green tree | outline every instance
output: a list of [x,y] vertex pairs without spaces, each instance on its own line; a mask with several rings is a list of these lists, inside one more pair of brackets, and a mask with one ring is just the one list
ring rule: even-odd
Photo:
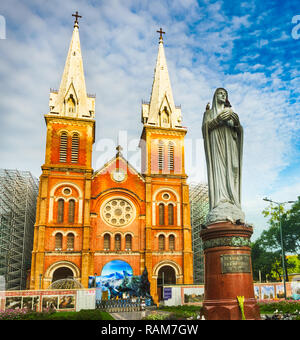
[[270,281],[276,281],[276,278],[274,277],[273,270],[273,265],[277,260],[277,255],[270,251],[267,251],[264,247],[261,239],[259,238],[253,243],[252,244],[252,251],[251,251],[253,271],[253,276],[254,280],[258,281],[261,277],[263,281],[269,280]]
[[295,253],[299,255],[300,251],[300,196],[299,196],[297,201],[293,204],[291,208],[287,213],[282,216],[282,224],[283,238],[285,243],[286,251],[288,252]]
[[[268,220],[269,228],[263,231],[259,239],[254,242],[252,246],[252,258],[254,278],[258,279],[258,272],[260,271],[263,277],[268,276],[269,280],[274,280],[277,276],[281,281],[282,273],[282,262],[281,258],[282,254],[281,249],[280,224],[280,217],[281,219],[282,235],[284,252],[293,253],[299,253],[300,247],[300,197],[298,197],[298,201],[294,203],[290,210],[285,210],[283,205],[273,205],[272,203],[262,212],[264,216],[269,218]],[[284,255],[286,273],[285,271],[286,282],[288,279],[288,272],[295,269],[295,263],[292,261],[288,261]]]

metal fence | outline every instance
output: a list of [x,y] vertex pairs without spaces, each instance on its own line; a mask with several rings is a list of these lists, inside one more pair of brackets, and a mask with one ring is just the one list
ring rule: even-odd
[[125,312],[140,311],[145,310],[145,299],[139,298],[132,299],[134,298],[132,298],[130,299],[107,300],[96,301],[96,308],[109,312]]

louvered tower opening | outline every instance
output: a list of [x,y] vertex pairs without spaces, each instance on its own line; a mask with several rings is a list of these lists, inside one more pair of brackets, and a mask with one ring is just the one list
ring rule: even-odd
[[174,171],[174,143],[170,142],[168,146],[168,167],[169,171]]
[[62,132],[60,138],[60,154],[59,161],[63,163],[67,162],[67,150],[68,136],[66,132]]
[[164,145],[163,141],[160,140],[158,146],[158,166],[159,170],[163,170],[164,166]]
[[71,161],[72,163],[76,163],[78,162],[79,152],[79,135],[78,133],[74,133],[72,136],[72,140],[71,157]]

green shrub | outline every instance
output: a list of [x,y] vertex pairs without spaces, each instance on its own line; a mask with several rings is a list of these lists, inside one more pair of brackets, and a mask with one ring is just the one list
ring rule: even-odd
[[276,302],[269,302],[259,303],[260,313],[263,314],[271,314],[275,312],[276,310],[281,313],[295,313],[296,311],[300,311],[300,302],[298,301],[280,301]]

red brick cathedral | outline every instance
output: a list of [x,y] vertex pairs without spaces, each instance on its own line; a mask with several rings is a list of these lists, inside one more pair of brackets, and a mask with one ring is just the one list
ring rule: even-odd
[[40,180],[30,282],[30,289],[46,289],[54,281],[71,276],[88,288],[88,276],[100,275],[104,266],[114,260],[122,260],[132,267],[133,275],[141,275],[146,266],[151,286],[151,294],[156,302],[159,298],[161,284],[193,284],[193,261],[190,216],[189,195],[184,163],[184,138],[187,131],[181,124],[181,109],[175,106],[164,51],[162,30],[160,34],[158,53],[150,102],[142,105],[142,129],[140,146],[142,163],[140,173],[130,165],[122,155],[121,147],[117,147],[116,156],[96,172],[92,168],[92,149],[95,139],[95,97],[87,94],[86,90],[79,36],[79,27],[76,19],[59,91],[50,90],[49,113],[45,115],[47,129],[45,161]]

